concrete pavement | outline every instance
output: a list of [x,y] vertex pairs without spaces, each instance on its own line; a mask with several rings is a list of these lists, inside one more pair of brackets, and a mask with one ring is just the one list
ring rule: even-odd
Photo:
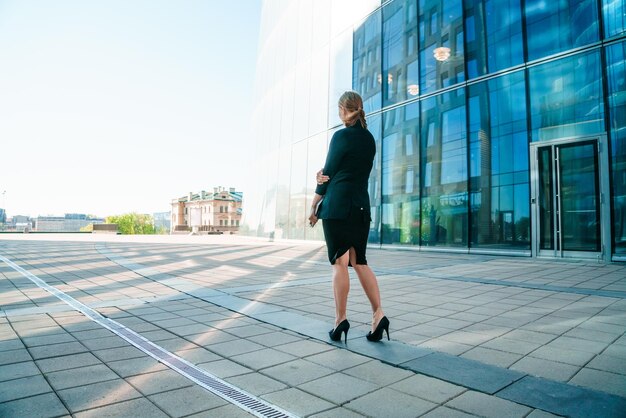
[[[626,416],[626,265],[523,258],[368,249],[368,261],[378,274],[385,311],[390,320],[391,342],[370,343],[365,340],[371,318],[370,308],[356,277],[352,282],[348,316],[352,325],[347,344],[329,342],[326,333],[332,326],[334,308],[325,248],[318,243],[269,242],[232,236],[188,237],[142,237],[32,234],[0,236],[0,416],[19,417],[46,416],[248,416],[254,410],[246,410],[184,375],[185,370],[223,381],[271,408],[298,416],[335,417],[368,416],[487,417]],[[166,359],[161,362],[154,357],[157,351]]]

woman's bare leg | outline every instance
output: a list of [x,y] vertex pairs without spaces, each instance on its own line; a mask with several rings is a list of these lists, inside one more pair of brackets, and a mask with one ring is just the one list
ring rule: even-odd
[[336,311],[335,327],[341,322],[346,319],[347,302],[350,285],[348,268],[349,256],[349,252],[346,252],[345,254],[338,258],[333,266],[333,287]]
[[350,263],[356,272],[360,282],[370,302],[373,314],[372,331],[374,331],[380,320],[384,315],[382,308],[379,288],[375,274],[368,265],[356,264],[356,252],[352,247],[349,252],[350,254]]

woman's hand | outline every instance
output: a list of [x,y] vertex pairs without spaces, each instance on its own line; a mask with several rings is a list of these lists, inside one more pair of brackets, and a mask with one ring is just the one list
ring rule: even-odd
[[317,222],[318,222],[318,218],[316,214],[315,213],[315,208],[311,208],[311,213],[308,219],[309,219],[309,223],[311,227],[314,227]]
[[320,185],[329,181],[330,179],[330,177],[328,176],[323,174],[323,169],[320,169],[316,174],[316,181],[318,185]]

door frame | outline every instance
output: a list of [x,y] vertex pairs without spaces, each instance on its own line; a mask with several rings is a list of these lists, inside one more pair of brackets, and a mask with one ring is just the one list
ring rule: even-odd
[[[608,143],[606,135],[587,136],[564,138],[547,141],[535,142],[530,143],[530,161],[531,223],[532,227],[531,236],[531,249],[533,257],[562,258],[587,259],[601,260],[611,262],[611,226],[609,170]],[[540,209],[538,204],[539,188],[539,175],[538,152],[540,148],[587,142],[595,140],[598,153],[598,169],[600,212],[600,252],[569,251],[557,250],[543,250],[539,250],[540,234]]]

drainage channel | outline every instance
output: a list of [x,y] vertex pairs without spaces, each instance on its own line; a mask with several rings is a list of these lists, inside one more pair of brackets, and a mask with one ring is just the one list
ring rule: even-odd
[[134,346],[205,389],[255,416],[262,418],[297,418],[293,414],[263,400],[211,374],[148,340],[120,323],[105,317],[96,311],[47,283],[0,254],[0,260],[30,280],[39,287],[47,291],[87,317],[127,341]]

